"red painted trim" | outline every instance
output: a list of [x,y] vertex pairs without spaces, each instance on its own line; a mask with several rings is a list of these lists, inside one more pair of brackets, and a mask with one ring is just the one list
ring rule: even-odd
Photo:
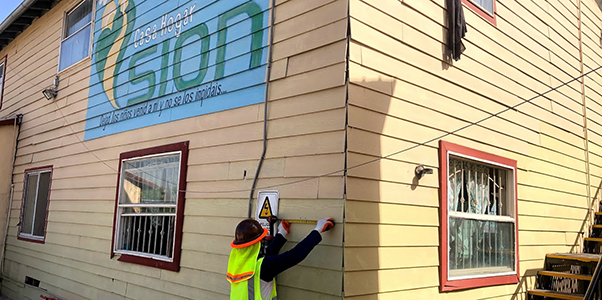
[[2,77],[2,87],[0,90],[0,109],[2,108],[3,100],[3,96],[5,87],[5,83],[7,64],[7,59],[8,55],[5,55],[0,63],[1,64],[3,63],[4,65]]
[[28,237],[24,237],[20,235],[22,229],[22,225],[19,225],[19,228],[17,236],[18,240],[26,241],[36,243],[44,244],[46,236],[47,230],[49,209],[50,203],[50,197],[52,189],[52,185],[53,167],[52,165],[48,166],[26,169],[24,173],[23,192],[21,210],[19,220],[19,224],[22,224],[23,218],[24,213],[23,213],[25,201],[26,192],[26,178],[28,174],[32,172],[41,170],[50,169],[50,179],[48,195],[46,210],[46,214],[44,228],[44,235],[42,240],[29,238]]
[[[519,282],[520,267],[519,255],[518,226],[517,167],[517,161],[481,151],[440,140],[439,158],[440,174],[439,172],[440,190],[440,254],[440,264],[439,268],[440,278],[440,291],[445,292],[471,288],[509,284],[515,284]],[[451,152],[461,154],[479,159],[502,164],[513,168],[515,188],[514,190],[515,210],[515,226],[516,232],[515,236],[516,270],[516,274],[501,276],[495,276],[483,278],[456,280],[449,280],[449,275],[447,271],[448,261],[448,218],[447,185],[448,163],[448,153]]]
[[[18,117],[16,116],[13,117],[1,120],[0,121],[0,126],[17,125],[21,124],[20,123],[20,121]],[[1,99],[0,101],[0,108],[1,106]]]
[[494,25],[495,26],[497,26],[497,22],[496,18],[497,14],[497,9],[496,0],[493,0],[493,15],[490,14],[490,13],[480,6],[469,0],[462,0],[462,1],[465,5],[476,13],[487,21]]
[[121,254],[118,260],[120,261],[138,264],[178,272],[180,267],[181,249],[185,198],[187,169],[188,165],[189,141],[132,151],[123,153],[120,155],[116,190],[112,236],[111,251],[111,258],[115,257],[114,246],[115,242],[116,220],[119,197],[121,169],[123,160],[133,158],[170,152],[181,151],[180,177],[178,197],[176,211],[176,221],[175,228],[173,262],[169,262],[138,256],[126,254]]

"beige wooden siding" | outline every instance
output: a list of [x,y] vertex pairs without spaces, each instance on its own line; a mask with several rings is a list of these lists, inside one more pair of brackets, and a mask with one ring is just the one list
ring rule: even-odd
[[[0,211],[3,215],[0,215],[0,224],[3,224],[0,230],[0,234],[6,234],[5,231],[11,196],[12,163],[14,158],[15,150],[15,145],[18,129],[16,118],[14,124],[6,125],[0,125],[0,141],[2,142],[3,146],[0,151]],[[4,239],[2,239],[0,243],[0,247],[4,247]]]
[[[246,217],[249,191],[262,149],[263,103],[122,133],[83,142],[90,72],[89,58],[61,73],[59,97],[52,101],[45,100],[40,92],[51,84],[57,70],[63,13],[78,2],[65,0],[38,20],[0,53],[8,56],[4,101],[0,117],[22,112],[24,118],[15,169],[15,200],[12,206],[4,270],[9,278],[3,281],[1,292],[17,299],[37,299],[42,292],[22,285],[26,275],[40,280],[42,289],[66,299],[228,299],[229,287],[225,274],[232,235],[236,224]],[[343,220],[343,172],[320,176],[345,167],[345,65],[347,0],[276,1],[272,80],[270,88],[268,149],[258,186],[281,191],[280,213],[282,217],[316,219],[332,215],[338,222]],[[178,273],[110,260],[111,241],[119,153],[171,143],[190,140],[190,147],[181,267]],[[337,226],[303,263],[278,277],[279,292],[282,299],[340,299],[342,290],[343,226]],[[54,169],[45,245],[16,240],[23,193],[24,169],[53,164]],[[294,224],[286,249],[291,248],[311,230],[312,226]]]
[[[444,0],[350,0],[351,43],[350,47],[349,156],[348,200],[346,206],[345,257],[345,299],[513,299],[533,287],[535,270],[542,267],[545,253],[581,250],[579,231],[584,230],[588,204],[586,158],[581,83],[575,80],[561,89],[442,139],[447,141],[517,160],[518,168],[520,284],[439,293],[439,220],[438,137],[520,103],[580,75],[578,1],[497,0],[497,26],[492,25],[465,6],[468,31],[464,44],[467,48],[460,61],[449,64],[445,59],[446,17]],[[600,86],[593,80],[588,80],[588,103],[593,194],[600,183],[600,145],[597,141],[601,114],[589,112],[600,106]],[[582,0],[590,15],[583,23],[594,27],[589,31],[592,62],[590,68],[600,65],[600,35],[602,15],[594,0]],[[356,168],[352,167],[432,139],[437,140],[412,150]],[[414,169],[419,163],[435,169],[433,174],[416,181]]]

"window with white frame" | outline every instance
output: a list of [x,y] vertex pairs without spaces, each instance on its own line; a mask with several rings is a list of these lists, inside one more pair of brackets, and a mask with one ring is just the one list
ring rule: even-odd
[[[183,208],[185,181],[187,158],[188,142],[121,154],[119,188],[116,205],[115,234],[113,239],[114,253],[121,254],[120,260],[139,263],[172,270],[176,270],[179,266],[179,259],[183,213]],[[162,265],[156,261],[166,263]]]
[[518,282],[517,206],[516,189],[516,161],[443,141],[441,141],[441,163],[445,164],[442,168],[441,178],[442,224],[442,249],[442,290],[446,291],[465,288]]
[[1,108],[3,101],[3,97],[4,85],[6,69],[6,57],[0,60],[0,108]]
[[450,154],[448,165],[448,215],[449,257],[448,264],[450,279],[509,273],[514,273],[516,268],[515,249],[514,185],[511,169],[486,162],[478,161],[463,157],[456,157]]
[[19,238],[22,239],[36,241],[44,241],[46,229],[46,224],[51,182],[52,167],[46,167],[42,168],[29,170],[25,172],[25,177],[21,219],[19,231]]
[[485,11],[489,13],[490,15],[494,15],[494,1],[496,0],[469,0],[473,2]]
[[86,58],[90,55],[91,44],[93,0],[85,0],[65,15],[64,27],[61,42],[59,62],[59,72]]

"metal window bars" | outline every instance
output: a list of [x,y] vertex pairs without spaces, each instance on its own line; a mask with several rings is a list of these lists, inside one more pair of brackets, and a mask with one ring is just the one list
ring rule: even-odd
[[495,273],[509,273],[515,270],[515,221],[508,211],[508,195],[506,187],[509,176],[507,170],[469,160],[449,157],[448,188],[448,258],[448,265],[450,277],[459,278],[469,278]]

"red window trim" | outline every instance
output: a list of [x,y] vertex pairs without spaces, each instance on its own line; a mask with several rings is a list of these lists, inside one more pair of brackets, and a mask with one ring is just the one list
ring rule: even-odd
[[120,254],[119,261],[137,264],[178,272],[180,268],[181,247],[184,212],[184,208],[186,184],[186,178],[188,162],[189,141],[154,147],[122,153],[120,154],[115,202],[113,227],[111,249],[111,259],[115,256],[114,248],[115,244],[115,229],[119,197],[121,166],[123,160],[138,157],[177,151],[181,151],[182,153],[180,164],[180,177],[178,197],[178,203],[176,209],[176,222],[174,236],[175,242],[174,247],[173,262],[164,261],[128,254]]
[[475,3],[470,0],[462,0],[462,1],[465,5],[476,13],[487,21],[494,25],[495,26],[497,26],[497,22],[496,17],[497,15],[496,0],[493,0],[493,15],[492,15],[482,7]]
[[[0,126],[7,126],[11,125],[15,126],[20,124],[22,120],[21,119],[19,116],[15,116],[11,117],[8,117],[10,118],[0,120]],[[0,104],[1,106],[1,102]]]
[[[473,288],[509,284],[515,284],[519,282],[519,261],[518,223],[517,182],[517,162],[514,160],[473,149],[440,140],[439,160],[440,166],[440,232],[440,291],[443,292]],[[516,274],[472,279],[453,280],[449,280],[447,269],[448,261],[448,234],[447,221],[448,217],[447,194],[448,152],[452,152],[465,155],[479,159],[494,162],[513,167],[514,171],[515,195],[515,234]]]
[[[22,202],[19,219],[19,229],[17,235],[17,239],[19,240],[41,244],[45,244],[45,240],[47,231],[48,219],[50,201],[50,197],[52,189],[52,185],[53,167],[51,164],[50,166],[46,166],[34,168],[26,169],[24,173],[23,191]],[[50,169],[50,182],[47,202],[45,222],[44,229],[44,235],[42,240],[25,237],[21,236],[21,232],[23,219],[23,213],[26,194],[25,195],[26,186],[26,182],[27,174],[36,171],[44,170],[46,169]]]
[[2,78],[2,87],[0,90],[0,109],[2,109],[3,99],[4,92],[5,86],[6,73],[7,65],[7,59],[8,55],[6,55],[0,60],[0,64],[4,64]]

